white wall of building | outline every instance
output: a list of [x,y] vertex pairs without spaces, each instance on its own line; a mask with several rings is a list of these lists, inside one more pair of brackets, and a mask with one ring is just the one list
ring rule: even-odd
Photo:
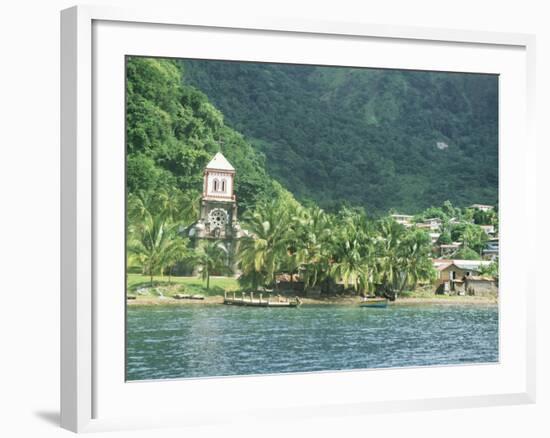
[[[231,198],[233,193],[233,175],[229,173],[209,171],[207,178],[207,191],[205,195],[215,197],[222,197]],[[215,189],[215,181],[217,184],[218,190]],[[222,190],[222,185],[223,183],[224,190]]]

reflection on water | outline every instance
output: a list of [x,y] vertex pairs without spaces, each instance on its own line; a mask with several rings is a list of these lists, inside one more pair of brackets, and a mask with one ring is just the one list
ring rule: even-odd
[[348,306],[304,306],[298,309],[249,308],[225,306],[131,307],[127,311],[127,379],[131,380],[299,372],[310,371],[494,362],[498,361],[498,308],[494,305],[483,306],[473,305],[398,305],[383,309],[370,309]]

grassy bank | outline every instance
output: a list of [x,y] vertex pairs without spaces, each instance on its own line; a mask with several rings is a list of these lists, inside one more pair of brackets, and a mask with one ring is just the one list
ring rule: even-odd
[[197,277],[171,277],[170,280],[167,276],[161,277],[153,277],[153,283],[151,287],[150,277],[143,275],[130,273],[127,277],[127,290],[129,295],[153,297],[162,295],[171,297],[175,294],[198,294],[206,296],[223,296],[224,290],[229,292],[238,290],[239,286],[238,282],[235,278],[227,277],[210,277],[210,288],[206,290],[206,283]]

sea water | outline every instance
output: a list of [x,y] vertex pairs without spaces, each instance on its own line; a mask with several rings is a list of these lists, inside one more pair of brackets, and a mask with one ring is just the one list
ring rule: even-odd
[[127,307],[127,380],[135,380],[306,372],[315,371],[483,363],[498,362],[498,305],[474,305],[422,304],[418,305],[391,305],[386,309],[364,308],[353,306],[305,305],[299,308],[259,308],[207,305]]

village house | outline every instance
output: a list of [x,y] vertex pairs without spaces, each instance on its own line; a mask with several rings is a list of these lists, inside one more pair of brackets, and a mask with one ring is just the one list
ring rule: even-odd
[[494,225],[479,225],[479,226],[486,234],[490,236],[495,234],[495,229]]
[[443,266],[448,266],[453,261],[450,259],[441,258],[437,259],[432,259],[432,263],[434,268],[439,271],[439,268]]
[[468,276],[465,280],[465,284],[464,286],[466,294],[469,295],[481,296],[494,295],[498,294],[498,282],[494,278],[486,276]]
[[425,227],[429,228],[432,231],[437,231],[441,229],[442,224],[442,220],[439,218],[431,218],[429,219],[425,219],[422,223]]
[[440,257],[447,257],[451,256],[455,253],[462,247],[462,243],[460,242],[454,242],[450,244],[443,244],[439,245],[439,249]]
[[430,236],[432,244],[436,244],[441,234],[440,230],[440,226],[439,224],[438,226],[436,222],[423,222],[421,223],[417,223],[416,222],[415,227],[419,229],[425,230]]
[[394,220],[398,223],[408,227],[413,225],[412,224],[413,215],[396,214],[392,214],[391,216],[393,220]]
[[429,224],[425,224],[421,222],[414,224],[415,228],[423,229],[427,231],[431,230],[431,228]]
[[484,212],[490,211],[494,209],[494,206],[490,205],[478,204],[473,204],[468,207],[468,208],[480,210]]
[[[481,271],[481,267],[489,265],[491,262],[487,261],[469,260],[434,259],[433,264],[438,273],[438,278],[436,284],[436,294],[453,294],[464,295],[467,293],[475,294],[476,283],[468,280],[470,277],[477,278]],[[478,283],[483,290],[488,290],[485,283]],[[477,281],[481,281],[478,277]]]
[[499,251],[499,238],[497,237],[493,237],[487,242],[485,247],[482,252],[482,257],[484,260],[488,260],[492,261],[496,260],[497,257],[498,259]]

